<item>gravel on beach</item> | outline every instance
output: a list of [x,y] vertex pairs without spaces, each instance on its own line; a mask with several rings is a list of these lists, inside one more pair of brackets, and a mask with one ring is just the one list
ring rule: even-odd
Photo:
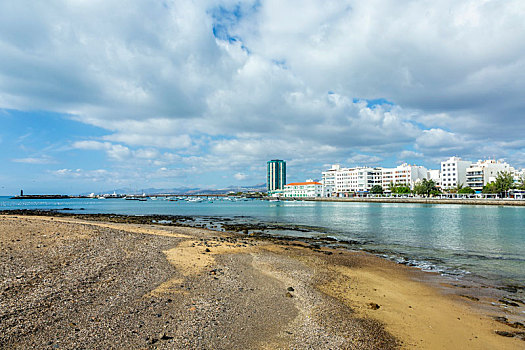
[[[399,347],[399,343],[379,322],[358,316],[352,309],[338,300],[320,292],[315,286],[327,277],[312,269],[305,261],[313,255],[320,261],[337,258],[319,252],[274,246],[254,238],[223,234],[195,228],[177,227],[160,228],[149,225],[101,225],[90,222],[76,222],[54,218],[0,216],[0,349],[142,349],[146,348],[175,349],[386,349]],[[169,263],[166,253],[184,243],[191,242],[188,266]],[[199,268],[191,268],[200,261],[204,261]],[[224,249],[224,243],[233,249]]]

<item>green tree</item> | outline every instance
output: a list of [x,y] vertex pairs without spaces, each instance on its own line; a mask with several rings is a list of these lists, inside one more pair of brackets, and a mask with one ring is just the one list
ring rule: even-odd
[[489,183],[483,187],[482,192],[484,194],[491,194],[498,193],[494,182],[490,183]]
[[371,188],[370,192],[373,194],[383,194],[383,189],[381,185],[375,185]]
[[458,184],[456,187],[452,188],[451,188],[447,191],[450,193],[460,193],[459,191],[463,188],[463,184],[459,183]]
[[421,182],[420,182],[416,184],[415,183],[414,189],[414,193],[418,195],[424,195],[425,193],[426,186]]
[[442,194],[442,191],[438,188],[437,187],[431,191],[430,194],[430,195],[435,196]]
[[427,180],[425,177],[423,180],[417,183],[414,187],[414,192],[419,195],[428,196],[432,194],[440,193],[436,186],[435,182],[432,180]]
[[505,197],[506,196],[508,191],[514,187],[514,182],[512,174],[509,172],[498,172],[498,174],[494,183],[495,185],[496,193],[498,193]]
[[475,194],[475,190],[470,187],[467,186],[467,187],[460,188],[457,193],[462,194]]
[[397,194],[407,194],[411,193],[410,187],[407,186],[403,184],[395,184],[391,183],[390,185],[390,189],[392,193]]
[[496,179],[494,182],[489,183],[483,187],[482,193],[487,194],[500,194],[503,198],[507,196],[509,190],[514,188],[514,182],[512,174],[509,172],[498,172]]

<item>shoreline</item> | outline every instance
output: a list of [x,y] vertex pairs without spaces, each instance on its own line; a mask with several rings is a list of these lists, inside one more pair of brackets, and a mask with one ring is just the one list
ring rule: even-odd
[[[221,217],[174,215],[137,215],[94,213],[90,214],[70,212],[69,208],[54,210],[29,209],[0,211],[0,215],[42,216],[71,218],[96,222],[100,221],[121,224],[131,224],[152,225],[162,227],[178,227],[204,229],[219,233],[237,234],[243,237],[251,237],[259,240],[273,242],[299,242],[310,247],[315,250],[326,248],[331,249],[341,249],[353,252],[363,252],[398,265],[416,269],[445,285],[451,288],[472,291],[469,295],[461,295],[468,299],[490,299],[494,307],[502,307],[513,306],[511,314],[525,314],[525,285],[521,282],[498,279],[493,279],[466,271],[461,274],[454,273],[456,268],[449,266],[428,265],[432,263],[417,257],[400,254],[388,250],[363,247],[363,243],[348,238],[342,239],[334,238],[320,228],[294,224],[283,224],[259,222],[255,223],[238,223],[230,217]],[[297,233],[290,236],[279,232],[288,231]],[[525,316],[521,315],[520,321],[525,323]]]
[[[409,197],[405,198],[381,197],[376,198],[370,197],[324,197],[314,198],[308,197],[310,198],[279,198],[280,200],[287,201],[295,201],[293,200],[316,202],[343,202],[366,203],[391,203],[402,204],[406,203],[411,204],[444,204],[467,205],[472,205],[481,206],[485,205],[494,206],[519,206],[517,207],[525,206],[525,200],[517,199],[476,199],[452,198],[448,199],[440,198],[413,198]],[[274,199],[276,198],[268,197],[265,199]]]
[[[285,324],[304,321],[301,317],[314,311],[295,304],[317,298],[326,306],[330,305],[338,310],[333,316],[344,316],[345,322],[352,321],[352,327],[361,322],[380,334],[384,347],[419,348],[439,348],[452,345],[473,346],[478,343],[479,348],[490,348],[489,345],[512,349],[523,345],[518,324],[502,318],[497,322],[487,316],[486,311],[472,299],[445,293],[438,286],[440,282],[432,274],[394,263],[367,253],[322,247],[299,241],[245,235],[229,232],[220,232],[188,227],[85,220],[63,216],[48,216],[44,217],[0,215],[1,221],[21,230],[26,225],[32,225],[44,231],[47,226],[66,227],[70,230],[86,229],[89,235],[97,235],[100,230],[111,230],[111,237],[124,234],[169,237],[177,240],[164,253],[176,271],[174,278],[165,278],[147,293],[151,297],[168,294],[179,296],[182,291],[190,296],[211,291],[183,291],[180,286],[190,280],[197,284],[208,277],[221,278],[225,270],[243,267],[273,278],[266,282],[286,281],[285,285],[295,285],[295,290],[285,300],[287,304],[293,302],[298,314],[282,315]],[[344,337],[329,326],[323,331],[337,333],[340,344],[331,344],[337,349],[341,344],[359,339],[359,344],[367,344],[374,348],[371,338],[373,333],[349,339]],[[281,334],[278,338],[286,344],[293,344],[293,336]],[[15,250],[18,242],[1,242]],[[236,277],[240,280],[247,278],[243,269]],[[256,302],[248,297],[246,307]],[[493,331],[498,331],[513,338],[498,335]],[[4,225],[0,226],[4,233],[9,232]],[[271,329],[270,325],[262,324],[263,329]],[[281,298],[268,300],[281,303]],[[317,338],[310,333],[314,345]],[[311,332],[303,323],[304,332]],[[450,322],[454,322],[454,329],[450,329]],[[264,294],[258,297],[265,298],[269,296]],[[224,298],[236,297],[228,294]]]
[[[471,198],[451,198],[395,197],[304,197],[306,198],[298,197],[291,198],[283,197],[277,198],[282,201],[298,201],[321,202],[375,203],[416,204],[427,204],[440,205],[444,204],[484,206],[512,206],[521,207],[525,206],[525,199],[513,199],[509,198],[495,199]],[[22,197],[16,197],[4,196],[12,200],[41,199],[94,199],[86,196],[54,195],[25,195]],[[156,197],[171,196],[209,197],[228,197],[228,195],[206,194],[201,194],[197,195],[155,195]],[[256,200],[273,200],[278,199],[275,197],[250,198]],[[122,197],[117,197],[109,199],[125,199]]]
[[[82,213],[75,209],[64,208],[60,209],[30,209],[0,210],[0,215],[14,215],[59,216],[100,221],[109,221],[117,223],[152,224],[163,226],[174,226],[200,228],[208,229],[219,232],[228,231],[269,240],[282,240],[299,241],[319,247],[338,248],[369,253],[378,257],[398,264],[416,268],[424,272],[435,273],[450,279],[464,278],[469,281],[503,290],[511,289],[522,292],[525,301],[525,284],[521,281],[512,280],[492,279],[482,275],[472,274],[472,271],[465,271],[459,275],[456,271],[457,267],[436,264],[418,257],[400,253],[389,250],[370,247],[363,247],[364,243],[350,238],[335,238],[330,231],[323,228],[306,225],[256,221],[252,222],[236,222],[234,218],[217,216],[149,214],[143,215],[104,213]],[[280,232],[293,232],[297,234],[284,234]]]

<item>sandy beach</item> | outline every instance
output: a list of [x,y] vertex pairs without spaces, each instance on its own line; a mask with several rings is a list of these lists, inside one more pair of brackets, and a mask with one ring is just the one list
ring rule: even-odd
[[228,232],[217,232],[198,228],[91,221],[67,217],[0,215],[0,348],[5,349],[149,349],[473,349],[525,349],[523,324],[502,319],[497,320],[473,298],[466,298],[438,287],[426,273],[361,252],[326,248],[288,240],[268,239]]

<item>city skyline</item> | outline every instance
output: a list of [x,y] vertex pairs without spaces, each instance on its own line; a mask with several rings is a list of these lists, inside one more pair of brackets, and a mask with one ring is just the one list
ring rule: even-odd
[[405,162],[438,170],[440,162],[453,154],[474,161],[487,158],[504,159],[516,168],[525,167],[525,102],[521,96],[525,88],[525,3],[518,1],[484,1],[403,2],[311,1],[195,1],[190,3],[136,0],[124,9],[119,1],[89,2],[55,0],[44,3],[25,1],[0,3],[0,163],[0,195],[13,195],[23,189],[28,193],[86,193],[121,188],[223,187],[263,183],[267,159],[286,159],[289,182],[315,177],[332,164],[392,167]]

